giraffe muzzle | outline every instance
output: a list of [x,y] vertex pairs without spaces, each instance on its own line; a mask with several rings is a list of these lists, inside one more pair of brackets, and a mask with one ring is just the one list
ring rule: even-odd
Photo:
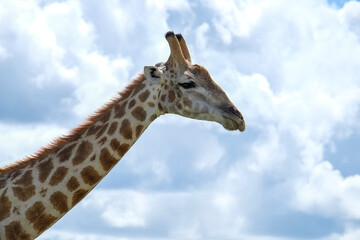
[[239,110],[235,109],[237,108],[233,106],[228,107],[222,108],[224,121],[222,124],[226,130],[240,130],[242,133],[245,129],[245,122],[243,117]]

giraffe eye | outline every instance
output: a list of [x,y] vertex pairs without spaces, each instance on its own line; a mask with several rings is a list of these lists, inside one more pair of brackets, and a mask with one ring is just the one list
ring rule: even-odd
[[197,85],[194,84],[196,83],[192,81],[190,82],[179,83],[179,85],[183,88],[188,89],[193,88]]

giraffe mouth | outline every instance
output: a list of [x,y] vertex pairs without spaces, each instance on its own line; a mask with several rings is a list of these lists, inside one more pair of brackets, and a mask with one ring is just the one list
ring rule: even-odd
[[230,130],[240,130],[242,133],[245,129],[245,121],[242,119],[238,118],[236,119],[225,116],[223,116],[225,120],[224,124],[223,122],[222,124],[225,129]]
[[240,130],[242,133],[245,129],[245,122],[243,117],[241,113],[235,107],[231,106],[229,107],[223,108],[223,117],[225,121],[222,124],[225,129],[230,130]]

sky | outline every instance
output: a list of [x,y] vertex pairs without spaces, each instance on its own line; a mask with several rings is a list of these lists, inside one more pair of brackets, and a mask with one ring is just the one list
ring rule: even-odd
[[226,131],[220,124],[187,119],[173,115],[166,115],[155,120],[120,162],[87,197],[38,239],[43,240],[98,240],[165,240],[169,239],[256,240],[360,240],[360,154],[358,144],[360,140],[360,1],[310,0],[293,1],[285,0],[175,0],[110,0],[106,1],[84,0],[52,0],[0,1],[0,164],[5,165],[29,155],[58,136],[67,133],[120,91],[148,65],[167,60],[170,52],[164,35],[169,29],[182,34],[188,43],[193,62],[205,66],[213,78],[225,91],[244,116],[248,128],[243,133]]

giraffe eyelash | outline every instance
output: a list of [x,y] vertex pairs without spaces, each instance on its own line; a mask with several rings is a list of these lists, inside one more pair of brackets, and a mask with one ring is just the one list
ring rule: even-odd
[[195,88],[196,86],[195,82],[191,81],[189,82],[179,83],[180,86],[185,89]]

